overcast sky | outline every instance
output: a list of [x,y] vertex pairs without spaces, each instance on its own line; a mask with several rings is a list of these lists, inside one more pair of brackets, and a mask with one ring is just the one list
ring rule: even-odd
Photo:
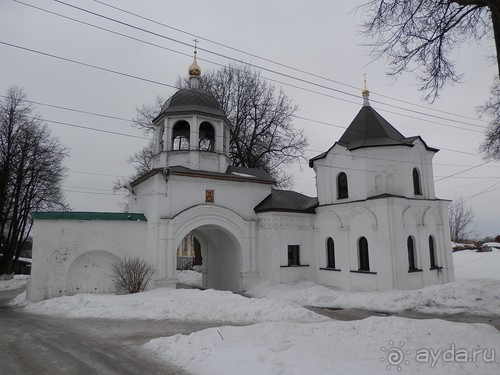
[[[307,158],[327,150],[342,134],[361,107],[360,94],[366,72],[372,106],[405,136],[421,135],[429,146],[441,149],[434,158],[434,172],[437,197],[446,199],[465,198],[473,208],[477,233],[481,235],[500,235],[500,170],[498,162],[493,162],[447,178],[484,162],[478,150],[487,122],[477,116],[475,108],[487,99],[496,67],[488,57],[494,54],[493,44],[463,47],[455,56],[464,75],[463,83],[443,89],[441,98],[431,105],[422,101],[415,76],[409,73],[393,81],[387,77],[384,61],[372,61],[359,27],[364,15],[353,10],[361,1],[264,1],[240,2],[227,0],[201,1],[64,0],[66,3],[109,18],[103,18],[56,1],[42,0],[23,0],[24,4],[14,1],[0,0],[0,94],[4,95],[11,85],[23,87],[30,100],[44,104],[36,104],[37,112],[47,121],[52,133],[71,151],[66,163],[69,173],[63,187],[72,210],[99,211],[120,211],[124,195],[112,193],[111,188],[116,178],[130,176],[134,169],[125,160],[147,143],[142,133],[132,127],[128,120],[134,117],[136,107],[153,102],[157,95],[167,98],[173,94],[177,77],[186,75],[192,60],[194,34],[200,40],[199,63],[203,72],[228,64],[233,59],[263,67],[262,76],[272,80],[277,89],[282,88],[300,109],[297,115],[310,120],[296,119],[295,126],[303,129],[309,140]],[[296,166],[295,190],[311,196],[316,196],[314,171],[304,163]],[[132,135],[130,137],[69,126],[75,125]],[[118,117],[116,119],[61,109],[54,106]],[[150,19],[155,23],[109,7],[105,3]],[[271,63],[270,60],[298,69],[303,72]],[[92,65],[109,71],[82,65],[74,62]],[[46,12],[54,12],[74,20]]]

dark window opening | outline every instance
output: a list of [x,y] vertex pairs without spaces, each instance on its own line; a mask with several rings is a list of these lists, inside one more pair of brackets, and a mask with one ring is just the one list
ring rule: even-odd
[[288,266],[299,266],[300,264],[299,251],[300,253],[300,246],[298,245],[288,245]]
[[366,238],[365,237],[361,237],[358,241],[358,249],[359,267],[359,271],[370,271],[369,260],[368,243]]
[[433,236],[429,236],[429,246],[430,264],[430,268],[433,269],[438,268],[438,266],[436,260],[435,245]]
[[337,177],[337,195],[338,199],[343,199],[348,198],[348,184],[347,175],[343,172],[341,172]]
[[188,122],[184,121],[180,121],[174,125],[172,136],[172,150],[190,150],[190,126]]
[[332,238],[330,236],[327,240],[327,268],[335,268],[335,257],[334,242]]
[[213,127],[210,123],[206,122],[202,122],[199,129],[199,151],[206,151],[213,152],[215,149],[215,131]]
[[413,180],[414,194],[417,195],[422,195],[421,189],[421,185],[419,173],[416,167],[413,170]]
[[415,270],[417,269],[415,259],[415,254],[414,241],[412,237],[410,235],[407,240],[407,247],[408,255],[409,269],[410,271]]

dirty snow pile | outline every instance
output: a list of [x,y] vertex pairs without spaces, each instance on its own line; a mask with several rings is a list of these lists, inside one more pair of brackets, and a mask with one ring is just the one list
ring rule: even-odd
[[269,299],[256,299],[248,298],[225,291],[208,290],[159,288],[142,293],[126,295],[81,294],[55,298],[38,302],[27,302],[24,293],[15,298],[13,304],[24,305],[27,312],[70,317],[96,317],[101,318],[166,320],[218,322],[237,323],[248,323],[278,321],[311,322],[318,322],[328,319],[311,311],[292,303]]
[[440,320],[417,320],[393,317],[387,318],[371,317],[363,320],[346,322],[335,321],[301,324],[281,322],[277,323],[260,323],[243,327],[226,326],[208,329],[187,335],[178,335],[151,340],[143,346],[159,358],[179,366],[191,374],[240,374],[298,374],[389,374],[388,370],[398,373],[466,374],[498,375],[500,368],[500,333],[489,325],[453,323]]
[[7,280],[0,280],[0,291],[4,291],[18,289],[25,287],[27,283],[30,276],[28,275],[15,275],[13,279]]

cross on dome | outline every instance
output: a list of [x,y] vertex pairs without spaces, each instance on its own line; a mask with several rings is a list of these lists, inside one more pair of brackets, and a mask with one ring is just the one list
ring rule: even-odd
[[[196,38],[193,40],[194,44],[194,55],[192,64],[190,65],[188,70],[190,78],[191,86],[191,88],[198,88],[198,80],[201,74],[201,69],[198,64],[197,61],[197,43],[199,42]],[[197,87],[193,87],[194,84]]]
[[364,76],[364,87],[362,91],[363,103],[363,107],[366,106],[370,106],[369,97],[370,92],[367,87],[366,73],[362,76]]

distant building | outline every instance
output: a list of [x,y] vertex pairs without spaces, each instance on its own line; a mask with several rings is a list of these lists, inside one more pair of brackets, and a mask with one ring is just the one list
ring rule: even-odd
[[79,292],[111,292],[110,264],[122,256],[141,256],[157,266],[154,282],[155,286],[176,285],[177,249],[189,248],[184,239],[189,233],[195,237],[203,251],[202,270],[204,287],[236,291],[243,291],[254,281],[264,279],[276,284],[298,280],[310,280],[326,286],[347,290],[380,291],[394,289],[413,289],[454,280],[447,212],[449,201],[435,198],[432,159],[437,150],[428,146],[419,136],[405,137],[370,106],[368,89],[363,90],[363,106],[340,139],[329,150],[309,160],[316,174],[317,197],[308,197],[296,192],[275,190],[273,179],[262,170],[232,166],[229,156],[230,122],[212,95],[198,88],[200,70],[195,58],[190,70],[191,89],[180,89],[167,101],[154,121],[156,127],[155,140],[156,154],[152,159],[153,169],[131,183],[130,213],[110,213],[60,212],[34,213],[34,244],[32,274],[29,295],[32,301]]

